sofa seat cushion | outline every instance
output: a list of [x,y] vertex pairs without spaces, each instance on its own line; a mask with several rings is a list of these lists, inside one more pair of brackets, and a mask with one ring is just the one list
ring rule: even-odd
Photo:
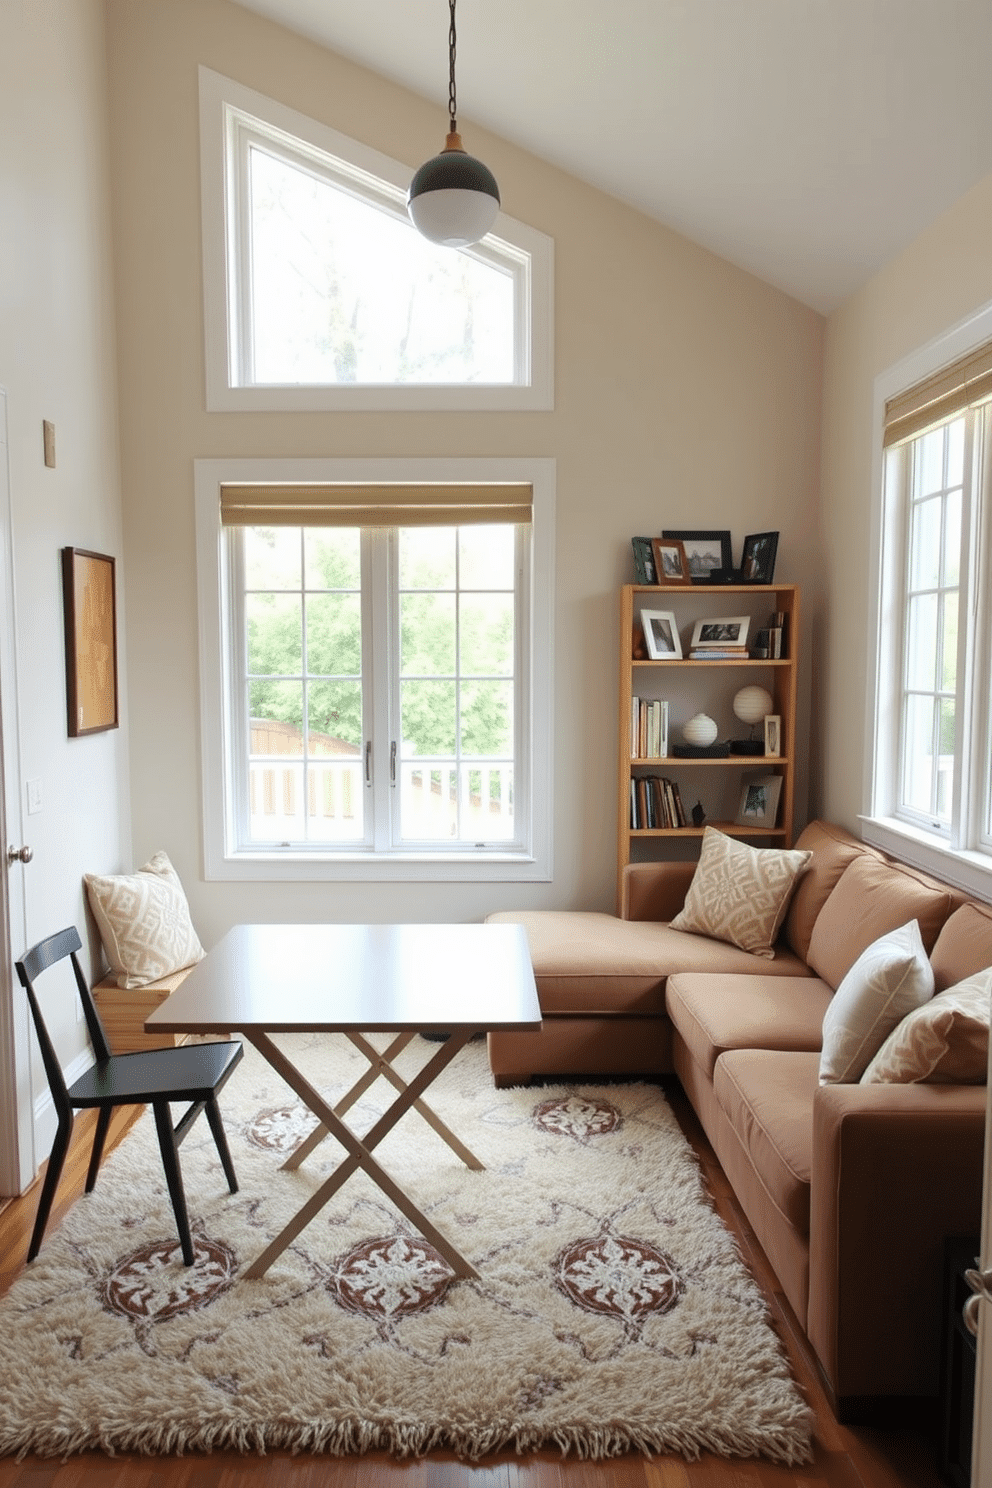
[[812,1052],[820,1051],[823,1019],[832,995],[830,988],[817,978],[753,974],[731,977],[710,973],[679,973],[669,978],[666,990],[666,1004],[670,1019],[698,1065],[712,1078],[715,1065],[721,1055],[729,1050],[749,1049]]
[[526,932],[542,1010],[546,1014],[656,1014],[665,1012],[665,978],[678,971],[710,971],[735,975],[759,971],[767,975],[801,976],[806,970],[794,955],[780,948],[771,962],[724,943],[674,930],[669,924],[624,920],[598,912],[539,910],[495,913],[487,917],[487,923],[522,923]]
[[818,1088],[819,1056],[811,1052],[740,1050],[724,1053],[715,1064],[714,1094],[771,1200],[800,1235],[809,1236],[814,1097]]

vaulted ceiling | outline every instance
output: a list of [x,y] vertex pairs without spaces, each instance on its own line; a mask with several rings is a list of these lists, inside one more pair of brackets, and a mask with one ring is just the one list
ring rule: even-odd
[[[823,312],[832,310],[992,168],[992,0],[461,0],[457,10],[459,115],[468,150],[474,121],[598,187]],[[236,0],[438,103],[440,147],[447,110],[447,0]]]

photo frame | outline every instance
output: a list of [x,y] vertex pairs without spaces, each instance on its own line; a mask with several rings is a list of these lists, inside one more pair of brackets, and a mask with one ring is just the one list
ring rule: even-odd
[[62,548],[62,566],[65,642],[67,719],[68,736],[77,737],[119,727],[118,693],[115,559],[111,556],[72,547]]
[[644,536],[633,536],[631,540],[634,561],[635,583],[642,585],[653,585],[658,582],[651,538]]
[[691,649],[696,650],[738,648],[746,648],[747,637],[750,623],[750,615],[729,617],[721,616],[704,618],[696,621],[692,634]]
[[755,829],[774,829],[776,824],[779,798],[783,779],[777,775],[769,775],[745,781],[742,785],[735,825]]
[[683,542],[677,539],[655,538],[651,543],[658,585],[691,585],[692,579],[687,556]]
[[740,567],[741,581],[746,584],[772,584],[779,534],[775,531],[748,535],[744,540]]
[[641,623],[649,658],[653,660],[682,660],[682,652],[678,626],[675,614],[671,611],[649,610],[641,610]]
[[777,757],[781,755],[781,715],[767,714],[764,719],[764,752],[766,756]]
[[711,581],[711,575],[721,570],[733,570],[731,535],[730,530],[676,530],[664,529],[661,535],[662,539],[673,539],[681,541],[685,549],[690,577],[694,583],[706,583]]

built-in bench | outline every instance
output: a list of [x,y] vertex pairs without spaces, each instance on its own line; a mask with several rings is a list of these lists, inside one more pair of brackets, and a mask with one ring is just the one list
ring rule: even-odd
[[163,1033],[149,1034],[144,1031],[144,1021],[185,979],[193,968],[189,966],[138,988],[122,989],[118,986],[116,973],[111,972],[93,986],[92,992],[113,1053],[120,1053],[174,1046],[187,1042],[188,1035]]

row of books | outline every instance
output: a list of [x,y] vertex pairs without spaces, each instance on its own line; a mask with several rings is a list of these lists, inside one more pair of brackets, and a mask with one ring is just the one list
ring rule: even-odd
[[751,651],[752,657],[759,659],[779,659],[787,655],[786,644],[786,612],[778,611],[772,613],[766,626],[756,633]]
[[648,699],[633,696],[631,720],[631,759],[662,758],[668,756],[669,713],[668,700]]
[[686,817],[677,783],[667,778],[653,775],[645,775],[631,779],[630,786],[631,829],[672,828],[687,826]]

